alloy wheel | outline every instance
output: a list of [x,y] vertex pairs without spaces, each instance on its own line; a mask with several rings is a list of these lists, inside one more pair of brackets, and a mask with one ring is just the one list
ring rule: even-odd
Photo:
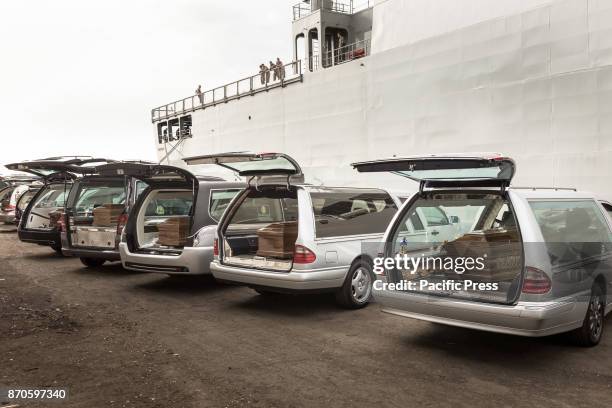
[[600,296],[594,295],[591,299],[589,306],[588,319],[589,331],[591,336],[593,340],[598,340],[602,333],[603,325],[603,313],[604,313],[602,300]]
[[368,270],[363,267],[358,267],[354,272],[351,281],[351,289],[353,298],[357,303],[362,303],[368,300],[370,296],[372,288],[371,282],[372,282],[371,276]]

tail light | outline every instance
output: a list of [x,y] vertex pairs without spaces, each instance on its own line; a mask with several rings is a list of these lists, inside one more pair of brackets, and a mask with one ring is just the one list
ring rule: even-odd
[[309,264],[315,262],[316,256],[314,252],[304,246],[300,245],[296,245],[294,249],[294,253],[293,262],[297,264]]
[[539,269],[533,267],[527,266],[524,277],[523,282],[522,292],[529,294],[543,294],[547,293],[551,290],[552,284],[551,280],[545,272]]
[[117,229],[116,233],[119,238],[122,234],[124,229],[128,221],[128,214],[123,213],[118,217],[117,224]]
[[64,231],[64,223],[63,219],[60,218],[57,223],[56,226],[57,231],[61,233],[62,232]]
[[219,256],[219,245],[218,238],[215,238],[213,244],[213,255],[215,256]]

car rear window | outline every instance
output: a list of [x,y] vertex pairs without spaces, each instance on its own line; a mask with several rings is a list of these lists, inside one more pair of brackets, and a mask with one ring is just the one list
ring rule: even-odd
[[529,202],[546,243],[552,265],[571,263],[593,256],[598,256],[611,251],[611,236],[609,228],[602,212],[593,200],[567,201],[538,201]]
[[311,196],[315,218],[316,237],[323,238],[368,234],[383,233],[398,209],[390,195],[380,190],[342,190],[329,192],[312,192]]

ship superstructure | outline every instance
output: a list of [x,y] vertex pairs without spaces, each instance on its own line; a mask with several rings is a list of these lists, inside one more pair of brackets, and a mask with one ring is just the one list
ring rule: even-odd
[[283,151],[298,160],[313,184],[406,186],[404,182],[384,176],[365,177],[354,172],[348,164],[359,160],[432,153],[499,151],[516,158],[518,170],[514,185],[575,187],[600,192],[612,200],[612,192],[607,179],[612,161],[612,2],[601,0],[464,0],[460,1],[390,0],[364,2],[312,0],[293,6],[293,60],[284,63],[282,78],[266,77],[260,71],[239,81],[151,110],[159,159],[178,164],[183,156],[230,151]]

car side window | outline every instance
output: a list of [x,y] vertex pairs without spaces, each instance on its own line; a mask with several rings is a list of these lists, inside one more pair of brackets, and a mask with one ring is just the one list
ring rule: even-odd
[[316,237],[322,238],[379,233],[383,233],[397,209],[393,200],[386,192],[373,190],[343,190],[311,193],[311,197],[315,219]]
[[531,201],[530,205],[533,211],[548,249],[552,264],[562,264],[580,261],[593,256],[598,256],[610,251],[611,234],[603,214],[593,200],[568,201],[547,201]]

